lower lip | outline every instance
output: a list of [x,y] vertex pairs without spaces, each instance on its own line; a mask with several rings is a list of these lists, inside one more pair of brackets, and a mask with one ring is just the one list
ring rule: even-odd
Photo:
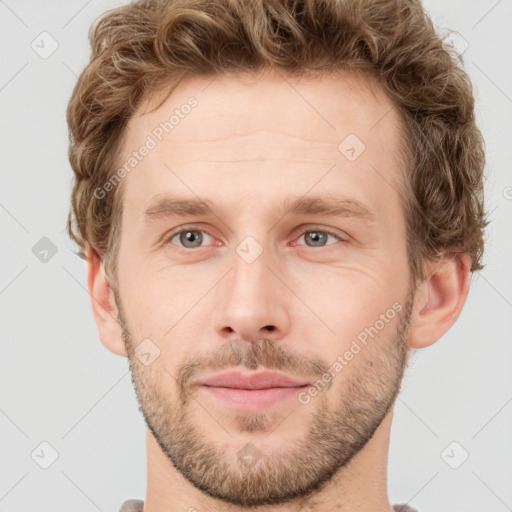
[[285,399],[295,397],[308,385],[297,387],[286,387],[272,388],[253,390],[232,388],[208,386],[200,386],[215,397],[223,401],[233,408],[239,410],[243,410],[247,411],[270,407],[280,402]]

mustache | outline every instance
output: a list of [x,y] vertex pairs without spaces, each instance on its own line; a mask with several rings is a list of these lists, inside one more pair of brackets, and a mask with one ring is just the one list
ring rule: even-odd
[[177,379],[178,384],[181,389],[187,389],[190,382],[207,370],[218,370],[229,369],[235,366],[242,366],[250,370],[256,370],[260,365],[263,369],[280,371],[292,375],[307,375],[321,378],[328,370],[329,366],[324,360],[317,358],[309,359],[288,350],[281,345],[265,337],[253,342],[243,340],[237,341],[231,341],[212,353],[206,355],[202,354],[188,359],[182,364]]

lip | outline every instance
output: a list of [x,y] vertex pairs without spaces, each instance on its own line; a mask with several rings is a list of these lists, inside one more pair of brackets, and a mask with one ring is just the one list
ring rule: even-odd
[[199,381],[200,388],[204,390],[211,396],[233,409],[240,411],[253,411],[271,407],[286,399],[296,397],[303,389],[309,385],[307,381],[295,379],[287,375],[273,372],[262,372],[255,374],[244,375],[243,373],[230,371]]
[[301,387],[309,384],[308,381],[296,379],[281,373],[264,371],[257,373],[247,374],[237,371],[231,371],[222,373],[206,379],[199,381],[199,385],[218,387],[252,390],[257,390],[273,388],[286,388]]

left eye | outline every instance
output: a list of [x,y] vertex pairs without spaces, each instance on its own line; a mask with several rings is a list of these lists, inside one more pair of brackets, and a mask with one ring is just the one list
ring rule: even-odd
[[341,241],[341,238],[334,234],[327,231],[317,230],[309,230],[307,231],[303,231],[299,239],[304,238],[305,243],[311,243],[310,247],[322,247],[326,245],[332,245],[326,243],[329,236],[337,240],[335,241]]

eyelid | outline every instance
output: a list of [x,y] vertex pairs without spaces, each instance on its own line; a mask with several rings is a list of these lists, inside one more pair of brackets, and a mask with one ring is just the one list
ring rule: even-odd
[[309,224],[305,224],[297,227],[292,233],[293,237],[297,234],[302,234],[309,231],[319,231],[327,233],[342,239],[343,234],[348,237],[344,232],[337,232],[337,230],[333,228],[326,227],[321,225]]

